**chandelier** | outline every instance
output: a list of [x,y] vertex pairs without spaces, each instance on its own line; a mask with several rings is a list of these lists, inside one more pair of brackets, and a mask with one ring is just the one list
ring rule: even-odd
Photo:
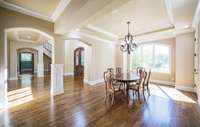
[[126,37],[122,38],[125,39],[122,41],[125,41],[121,44],[120,49],[120,50],[124,52],[128,52],[128,54],[131,54],[129,53],[133,51],[138,47],[136,43],[135,41],[134,43],[133,36],[134,35],[130,34],[129,29],[130,21],[127,22],[128,28],[128,34],[124,36]]

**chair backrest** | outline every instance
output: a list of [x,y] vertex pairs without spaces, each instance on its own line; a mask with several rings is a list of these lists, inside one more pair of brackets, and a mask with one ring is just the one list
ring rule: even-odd
[[116,67],[116,74],[121,74],[122,72],[122,68],[120,67]]
[[104,77],[106,88],[106,90],[111,89],[113,90],[114,89],[113,84],[113,82],[112,73],[108,71],[104,72]]
[[149,85],[149,82],[151,74],[151,71],[150,68],[147,74],[146,80],[145,81],[145,85]]
[[114,69],[112,68],[108,68],[107,71],[112,73],[113,75],[114,73]]
[[145,68],[141,67],[137,67],[136,71],[138,75],[139,73],[140,75],[140,72],[145,70]]
[[146,78],[147,78],[147,72],[143,70],[141,70],[140,73],[140,78],[139,83],[140,87],[144,87]]

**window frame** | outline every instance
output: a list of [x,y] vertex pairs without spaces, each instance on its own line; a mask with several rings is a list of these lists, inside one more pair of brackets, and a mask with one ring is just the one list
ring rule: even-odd
[[[168,47],[169,52],[168,50],[169,63],[168,63],[169,65],[168,72],[164,72],[156,71],[152,69],[151,71],[155,74],[171,74],[172,72],[172,46],[170,44],[162,43],[149,43],[147,44],[140,44],[138,48],[142,48],[140,49],[140,53],[139,53],[141,56],[141,63],[142,65],[140,66],[143,66],[143,62],[144,64],[143,59],[144,59],[143,56],[143,47],[146,45],[153,45],[153,62],[155,65],[155,52],[156,48],[155,50],[156,45],[160,45]],[[133,65],[133,60],[132,62],[133,58],[133,53],[134,53],[133,51],[130,55],[131,59],[130,57],[130,69],[132,70],[134,69],[132,65]]]

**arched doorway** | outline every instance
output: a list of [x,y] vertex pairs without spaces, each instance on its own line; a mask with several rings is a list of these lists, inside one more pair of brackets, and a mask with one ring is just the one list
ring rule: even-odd
[[76,77],[83,78],[84,76],[84,48],[82,47],[78,47],[80,48],[76,48],[74,51],[74,76]]
[[19,73],[22,74],[34,74],[34,54],[30,52],[22,52],[20,53],[19,54]]

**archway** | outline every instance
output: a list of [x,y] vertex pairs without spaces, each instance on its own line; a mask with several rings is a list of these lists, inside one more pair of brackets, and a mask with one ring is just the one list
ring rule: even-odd
[[[11,28],[5,29],[4,34],[4,49],[5,67],[5,72],[4,70],[5,76],[5,91],[4,96],[5,94],[5,99],[0,103],[4,104],[0,106],[5,107],[6,107],[8,103],[7,93],[8,91],[8,82],[7,84],[9,73],[9,65],[10,61],[9,57],[10,53],[9,50],[10,52],[9,46],[10,46],[8,38],[9,36],[9,32],[14,31],[16,30],[21,32],[22,33],[27,33],[23,31],[30,31],[37,34],[33,34],[33,40],[35,39],[34,36],[35,35],[38,34],[39,35],[39,39],[38,40],[36,39],[35,41],[42,40],[46,40],[43,38],[49,38],[45,41],[42,41],[41,45],[41,46],[36,49],[38,51],[38,55],[40,52],[39,52],[43,47],[42,43],[47,42],[50,44],[51,44],[51,57],[53,62],[54,56],[54,41],[55,41],[54,37],[53,37],[46,33],[42,31],[36,29],[30,28],[18,27],[14,28]],[[13,51],[16,51],[15,56],[17,60],[17,49],[21,49],[19,50],[26,48],[26,44],[24,47],[21,47],[17,45]],[[28,39],[32,38],[32,37],[26,36],[20,36],[20,38],[23,43],[25,43],[24,39],[22,38],[26,38]],[[28,41],[29,43],[33,45],[35,43],[32,41]],[[32,49],[35,49],[35,47],[32,47]],[[42,57],[38,59],[43,59],[43,57]],[[41,56],[43,56],[43,51],[42,54]],[[37,69],[40,70],[42,69]],[[16,65],[17,67],[17,64]]]
[[[17,74],[18,76],[24,74],[24,73],[27,74],[27,73],[33,75],[37,72],[37,68],[38,56],[38,51],[37,49],[29,48],[19,48],[21,49],[17,49],[17,63],[16,61],[17,65]],[[12,64],[11,61],[10,64]],[[29,69],[26,69],[27,68]]]
[[84,78],[84,48],[83,47],[79,47],[75,49],[74,52],[74,76],[77,78]]
[[[7,51],[5,51],[6,56],[7,60],[5,64],[10,63],[9,56],[10,54],[9,51],[14,51],[15,53],[15,50],[23,48],[36,49],[38,52],[38,66],[37,76],[39,77],[43,77],[44,75],[44,69],[43,54],[45,54],[51,58],[52,59],[51,61],[55,60],[54,59],[54,38],[48,34],[39,30],[31,28],[26,28],[20,27],[21,28],[16,27],[18,28],[12,28],[6,29],[5,34],[6,36],[5,43],[6,41]],[[15,73],[14,76],[11,77],[11,79],[17,79],[17,73]],[[17,58],[16,53],[13,58],[14,59],[16,59]],[[10,73],[10,72],[8,71],[7,74],[8,77]],[[9,71],[9,66],[7,66]],[[14,71],[17,72],[17,70]],[[11,40],[13,41],[8,41]],[[10,43],[13,42],[15,43]],[[8,53],[9,55],[7,55]],[[18,43],[19,42],[21,43]],[[15,44],[16,43],[18,44]],[[11,60],[12,62],[12,59]],[[19,71],[19,68],[18,69]]]

